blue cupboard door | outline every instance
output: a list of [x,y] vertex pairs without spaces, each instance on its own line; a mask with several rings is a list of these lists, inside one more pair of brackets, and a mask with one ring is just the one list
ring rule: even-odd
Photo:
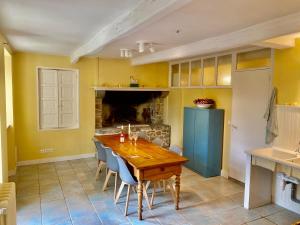
[[184,111],[184,119],[183,138],[183,156],[189,159],[189,161],[184,165],[191,169],[194,169],[194,153],[193,155],[194,147],[194,136],[195,116],[195,110],[191,108],[185,108]]
[[220,175],[222,166],[223,141],[224,119],[224,110],[212,110],[210,116],[210,126],[209,131],[210,129],[209,138],[209,157],[208,161],[209,163],[207,169],[209,176],[216,176]]
[[198,109],[196,110],[195,123],[195,131],[194,152],[194,170],[198,171],[201,175],[206,176],[207,163],[208,157],[208,145],[209,125],[209,110],[205,109]]

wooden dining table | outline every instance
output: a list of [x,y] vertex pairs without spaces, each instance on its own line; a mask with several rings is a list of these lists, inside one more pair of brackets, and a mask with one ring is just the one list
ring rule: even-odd
[[175,209],[178,210],[179,208],[180,181],[180,177],[182,170],[182,165],[189,160],[177,154],[141,138],[137,140],[136,144],[128,140],[127,136],[125,136],[125,143],[120,143],[119,135],[104,135],[102,136],[96,136],[94,137],[104,145],[111,148],[115,153],[119,155],[125,160],[132,166],[134,175],[138,181],[138,216],[141,221],[142,219],[142,212],[143,186],[143,182],[148,181],[156,181],[168,179],[175,175]]

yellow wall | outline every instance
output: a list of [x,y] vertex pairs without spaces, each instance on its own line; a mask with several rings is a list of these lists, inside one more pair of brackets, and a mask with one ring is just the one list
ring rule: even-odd
[[295,47],[287,49],[281,50],[276,50],[275,53],[274,77],[274,82],[273,80],[274,85],[278,88],[278,104],[293,104],[300,105],[300,39],[297,39]]
[[223,169],[227,171],[228,167],[228,161],[230,149],[230,128],[227,123],[231,118],[232,93],[231,89],[172,89],[169,95],[168,100],[168,121],[172,128],[172,134],[171,138],[172,144],[174,144],[182,146],[183,128],[183,108],[186,106],[193,106],[193,100],[197,98],[210,98],[216,100],[216,107],[225,110],[224,138],[223,157]]
[[[7,163],[8,165],[7,158],[7,138],[6,117],[6,110],[5,103],[6,99],[5,90],[5,77],[4,56],[4,49],[3,45],[0,45],[0,152],[1,150],[0,159],[0,183],[7,181],[8,173],[8,168]],[[0,41],[2,41],[1,38],[0,36]]]
[[[31,160],[52,157],[75,155],[94,152],[94,147],[91,139],[94,133],[95,119],[94,92],[91,86],[106,84],[115,86],[119,84],[128,85],[130,75],[134,75],[139,81],[141,85],[152,86],[167,86],[168,68],[168,63],[163,63],[134,67],[130,66],[129,61],[122,60],[89,58],[84,58],[74,65],[70,64],[70,57],[65,57],[26,53],[16,53],[13,57],[13,69],[15,122],[16,144],[18,152],[18,161]],[[36,80],[37,76],[36,71],[36,66],[67,68],[74,68],[79,69],[80,77],[80,128],[72,130],[42,131],[38,130],[37,112],[37,85]],[[54,152],[43,154],[39,152],[43,148],[54,148]]]
[[130,62],[128,60],[108,59],[99,59],[99,69],[98,84],[106,86],[117,86],[119,85],[124,86],[128,86],[130,80],[130,76],[132,76],[139,81],[141,86],[156,87],[168,87],[168,63],[158,63],[139,66],[130,66]]

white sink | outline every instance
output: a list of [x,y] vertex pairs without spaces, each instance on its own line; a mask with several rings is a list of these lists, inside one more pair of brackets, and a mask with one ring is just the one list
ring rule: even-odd
[[286,160],[290,159],[298,157],[297,156],[297,154],[292,152],[288,152],[275,149],[269,148],[265,148],[267,149],[260,149],[259,154],[260,155],[268,157],[277,159]]

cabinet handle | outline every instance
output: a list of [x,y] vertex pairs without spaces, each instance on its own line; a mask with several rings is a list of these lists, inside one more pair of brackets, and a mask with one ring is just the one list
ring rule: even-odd
[[238,127],[232,124],[233,125],[231,125],[233,129],[238,129]]

